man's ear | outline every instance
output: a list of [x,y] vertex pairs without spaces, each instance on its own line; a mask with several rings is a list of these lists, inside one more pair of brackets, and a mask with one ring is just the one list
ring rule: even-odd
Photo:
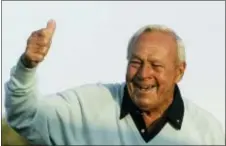
[[176,76],[175,83],[178,83],[183,77],[186,67],[186,62],[181,62],[183,63],[179,63],[176,69],[177,71],[175,72],[177,72]]

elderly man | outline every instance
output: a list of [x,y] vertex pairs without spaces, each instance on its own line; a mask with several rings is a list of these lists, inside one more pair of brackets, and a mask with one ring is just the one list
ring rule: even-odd
[[33,144],[56,145],[73,145],[77,144],[92,145],[106,144],[117,145],[173,145],[224,144],[225,137],[219,122],[210,114],[181,96],[180,90],[177,84],[182,78],[186,67],[184,47],[182,41],[171,29],[158,25],[152,25],[141,28],[132,38],[128,47],[128,63],[126,77],[126,83],[108,84],[95,84],[85,85],[58,93],[49,96],[45,98],[38,98],[39,94],[35,90],[35,74],[39,63],[44,59],[49,49],[56,25],[54,20],[50,20],[45,28],[33,32],[27,42],[26,52],[21,56],[17,64],[12,71],[10,79],[6,84],[5,88],[6,92],[6,100],[5,104],[8,123],[19,133],[26,138]]

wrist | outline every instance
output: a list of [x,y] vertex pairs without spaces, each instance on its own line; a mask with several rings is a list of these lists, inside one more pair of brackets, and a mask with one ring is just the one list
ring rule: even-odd
[[23,53],[20,58],[20,61],[24,67],[29,68],[34,68],[35,66],[35,64],[28,60],[26,56],[25,57],[25,53]]

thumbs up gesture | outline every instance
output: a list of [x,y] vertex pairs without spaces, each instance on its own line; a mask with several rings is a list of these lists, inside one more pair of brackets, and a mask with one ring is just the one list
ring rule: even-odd
[[45,28],[32,32],[30,36],[27,41],[26,51],[24,53],[21,58],[23,63],[26,67],[31,68],[36,67],[39,63],[43,61],[44,57],[46,56],[51,45],[51,41],[55,31],[56,25],[55,21],[53,20],[49,20],[47,24],[46,28]]

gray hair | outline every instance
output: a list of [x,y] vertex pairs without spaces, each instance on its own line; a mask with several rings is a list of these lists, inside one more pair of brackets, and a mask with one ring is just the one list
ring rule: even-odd
[[163,25],[149,25],[145,26],[138,30],[132,37],[129,42],[127,52],[127,60],[129,60],[131,56],[131,50],[139,37],[139,36],[145,32],[157,31],[162,32],[166,32],[171,34],[176,37],[175,38],[177,43],[177,48],[178,58],[180,62],[186,62],[185,53],[185,48],[184,44],[182,40],[175,32],[175,31],[170,28],[167,27]]

